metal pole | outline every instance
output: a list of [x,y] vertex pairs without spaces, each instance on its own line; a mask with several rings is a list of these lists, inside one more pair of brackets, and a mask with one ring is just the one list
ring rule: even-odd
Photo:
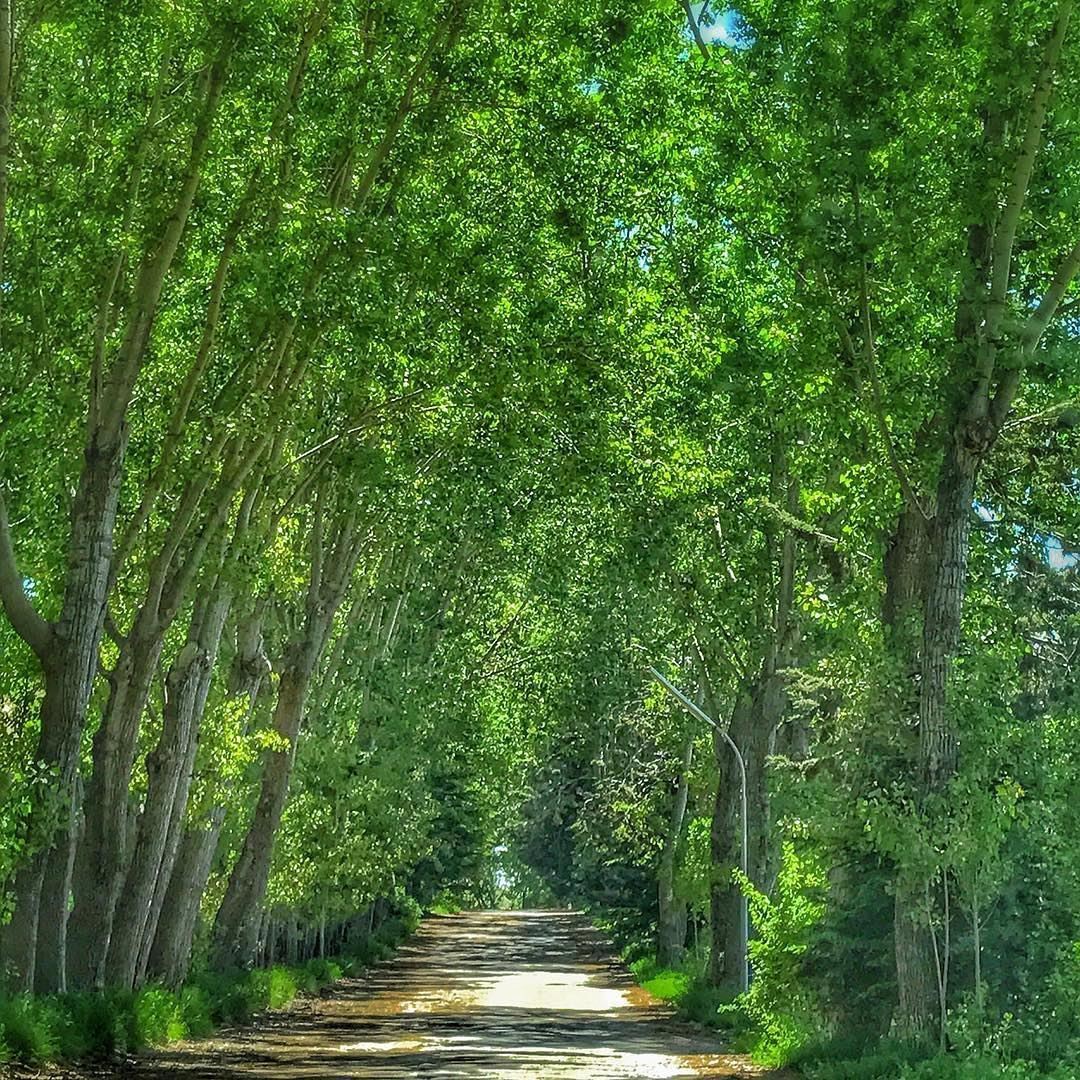
[[[689,698],[680,691],[654,667],[649,666],[649,672],[690,714],[710,726],[723,738],[734,754],[739,767],[741,788],[741,823],[742,827],[741,870],[744,879],[748,878],[748,817],[747,784],[745,760],[739,749],[728,733]],[[741,900],[740,927],[744,956],[742,979],[742,991],[746,992],[749,987],[749,930],[748,899],[745,889],[740,885]]]

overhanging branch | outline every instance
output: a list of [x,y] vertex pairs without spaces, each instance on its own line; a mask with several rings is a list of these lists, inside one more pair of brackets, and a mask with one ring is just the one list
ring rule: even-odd
[[23,578],[19,571],[13,545],[5,500],[0,493],[0,600],[13,628],[42,661],[46,657],[52,634],[51,627],[37,612],[26,593]]

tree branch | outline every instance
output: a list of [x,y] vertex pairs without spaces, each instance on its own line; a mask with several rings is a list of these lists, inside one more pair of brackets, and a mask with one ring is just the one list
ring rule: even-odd
[[1080,268],[1080,241],[1077,242],[1059,266],[1054,278],[1038,306],[1027,319],[1022,330],[1020,347],[1014,363],[1001,377],[990,403],[990,418],[994,432],[1001,432],[1019,388],[1021,375],[1028,361],[1033,354],[1043,334],[1059,308],[1064,295]]
[[[1053,78],[1058,66],[1074,0],[1059,0],[1054,24],[1046,44],[1041,65],[1033,87],[1024,135],[1014,167],[1002,215],[996,227],[992,249],[989,300],[985,329],[985,337],[992,342],[996,336],[1004,314],[1011,271],[1014,245],[1036,158],[1041,146],[1046,115],[1053,87]],[[989,378],[991,371],[980,371],[980,377]]]
[[1080,240],[1078,240],[1059,266],[1054,278],[1035,311],[1027,318],[1022,331],[1023,348],[1028,355],[1034,350],[1050,322],[1059,311],[1062,299],[1080,268]]
[[1013,419],[1004,424],[1002,428],[1009,429],[1036,421],[1049,419],[1066,410],[1080,406],[1080,398],[1070,398],[1056,403],[1043,410]]
[[35,609],[25,591],[24,580],[18,569],[13,546],[5,499],[0,493],[0,600],[14,630],[30,647],[41,661],[45,659],[52,637],[52,628]]
[[[859,257],[860,310],[864,329],[866,364],[870,382],[872,412],[892,470],[898,481],[904,501],[918,512],[924,521],[929,521],[929,517],[920,500],[896,449],[884,407],[883,394],[876,362],[876,347],[869,304],[867,273],[865,258]],[[839,333],[842,349],[855,370],[858,371],[858,357],[850,332],[834,305],[832,312]],[[859,227],[861,233],[861,219],[856,208]],[[854,195],[857,207],[857,188]]]
[[694,40],[701,54],[707,61],[711,59],[711,52],[701,33],[699,22],[694,15],[691,4],[688,0],[681,0],[682,6],[684,11]]

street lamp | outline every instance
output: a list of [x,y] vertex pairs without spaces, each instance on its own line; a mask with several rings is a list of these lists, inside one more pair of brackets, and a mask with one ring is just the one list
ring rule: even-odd
[[[745,761],[739,749],[727,732],[651,665],[648,671],[690,714],[712,727],[724,740],[733,752],[739,766],[741,787],[741,822],[742,826],[741,871],[744,879],[748,879],[748,828],[747,785]],[[740,884],[741,899],[740,928],[743,947],[743,969],[740,988],[745,992],[749,989],[749,927],[748,900],[744,885]]]

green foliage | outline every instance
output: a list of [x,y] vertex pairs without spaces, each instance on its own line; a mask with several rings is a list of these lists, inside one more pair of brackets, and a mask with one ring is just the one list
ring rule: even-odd
[[148,987],[136,993],[86,992],[40,997],[21,995],[0,998],[0,1046],[9,1057],[28,1063],[110,1058],[123,1053],[209,1035],[220,1025],[244,1025],[260,1012],[287,1007],[298,993],[315,994],[323,987],[378,960],[387,958],[411,930],[413,906],[407,905],[408,915],[383,925],[369,940],[376,946],[373,952],[358,951],[337,959],[315,958],[296,968],[277,965],[240,974],[224,975],[207,973],[175,992],[159,987]]
[[748,893],[753,932],[750,949],[752,977],[749,990],[720,1011],[722,1015],[743,1014],[758,1034],[753,1049],[754,1060],[766,1065],[786,1065],[797,1051],[820,1031],[819,1013],[815,999],[803,980],[803,964],[815,930],[825,910],[826,873],[820,855],[801,846],[798,838],[783,841],[780,869],[773,893],[766,896],[740,875],[742,888]]
[[[850,1035],[867,1076],[1048,1067],[1080,1058],[1080,815],[1074,789],[1080,772],[1080,572],[1070,558],[1080,532],[1077,288],[1061,258],[1076,241],[1077,16],[1055,75],[1037,78],[1057,0],[970,4],[746,0],[743,49],[697,48],[676,4],[629,0],[611,15],[590,4],[247,4],[175,1],[101,19],[85,4],[49,17],[16,3],[10,162],[4,161],[0,485],[17,565],[2,574],[10,592],[55,620],[85,559],[73,543],[71,501],[102,449],[89,444],[106,389],[124,448],[105,478],[120,500],[89,549],[125,548],[84,609],[109,614],[71,666],[94,675],[62,742],[85,782],[111,767],[123,817],[149,802],[188,628],[214,590],[233,598],[188,735],[196,754],[185,822],[223,821],[196,949],[200,962],[270,761],[294,763],[261,909],[326,933],[394,898],[372,935],[350,935],[348,958],[229,977],[208,973],[182,991],[3,1000],[3,1046],[25,1059],[110,1053],[246,1020],[360,964],[382,961],[428,908],[569,902],[602,913],[646,986],[776,1063],[828,1035]],[[732,859],[714,856],[714,805],[733,790],[707,729],[678,712],[642,670],[661,663],[750,749],[753,819],[770,854],[754,872],[754,985],[743,1001],[724,1004],[703,979],[710,890]],[[14,877],[72,804],[39,734],[44,672],[7,618],[0,619],[0,923],[10,918]],[[948,525],[941,481],[957,446],[979,461],[955,510],[971,549],[945,559],[964,603],[947,617],[945,717],[961,751],[945,790],[927,793],[919,721],[930,559],[916,558],[910,611],[890,619],[900,514],[934,517],[931,545]],[[897,1004],[893,924],[898,883],[926,886],[923,916],[951,957],[947,1003],[956,1058],[921,1065],[885,1041]],[[145,702],[113,767],[96,760],[115,682],[138,668],[124,652],[154,622],[143,684],[115,697]],[[657,876],[674,852],[676,898],[692,915],[685,970],[655,970]],[[315,559],[350,520],[359,540],[335,604],[317,603]],[[315,638],[293,732],[277,730],[283,664]],[[185,176],[214,56],[228,69],[196,174]],[[181,234],[152,301],[138,291],[139,269],[175,225]],[[1065,317],[1032,326],[1057,280]],[[1032,92],[1052,89],[1047,116],[1028,129]],[[256,615],[257,657],[240,655],[247,620]],[[688,793],[684,826],[670,824],[680,782]],[[128,326],[145,331],[145,354],[127,354]],[[325,634],[301,632],[312,613],[327,613]],[[792,831],[773,886],[781,824]]]
[[905,1069],[920,1061],[924,1056],[923,1052],[906,1044],[883,1042],[868,1050],[841,1039],[817,1048],[806,1047],[799,1053],[792,1055],[792,1062],[798,1065],[799,1072],[809,1080],[893,1080],[903,1074]]
[[35,999],[26,995],[0,1000],[0,1032],[5,1045],[14,1058],[25,1061],[49,1061],[56,1057],[60,1044],[61,1015],[51,1001]]
[[[281,1008],[291,1002],[297,993],[298,985],[289,969],[279,966],[275,966],[268,969],[253,972],[247,977],[246,996],[252,1011]],[[320,982],[320,975],[328,976],[330,965],[324,961],[311,961],[303,968],[307,978],[303,979],[302,984],[305,990],[315,989]],[[322,977],[321,982],[332,982],[334,978]],[[317,962],[323,966],[316,967]]]
[[203,1038],[213,1033],[215,1026],[212,1016],[211,1002],[205,990],[198,985],[189,985],[181,988],[178,994],[181,1016],[188,1035],[193,1038]]
[[160,1046],[183,1039],[189,1033],[185,1022],[183,1003],[179,995],[164,989],[148,988],[136,993],[132,1009],[135,1046]]
[[1061,1066],[1045,1071],[1033,1063],[1019,1062],[1004,1064],[993,1058],[973,1058],[940,1057],[914,1065],[908,1065],[898,1075],[900,1080],[1069,1080],[1075,1073],[1073,1066]]
[[692,981],[692,976],[688,972],[669,969],[657,968],[655,958],[647,955],[627,965],[639,984],[653,996],[662,1000],[680,1002],[685,996]]

